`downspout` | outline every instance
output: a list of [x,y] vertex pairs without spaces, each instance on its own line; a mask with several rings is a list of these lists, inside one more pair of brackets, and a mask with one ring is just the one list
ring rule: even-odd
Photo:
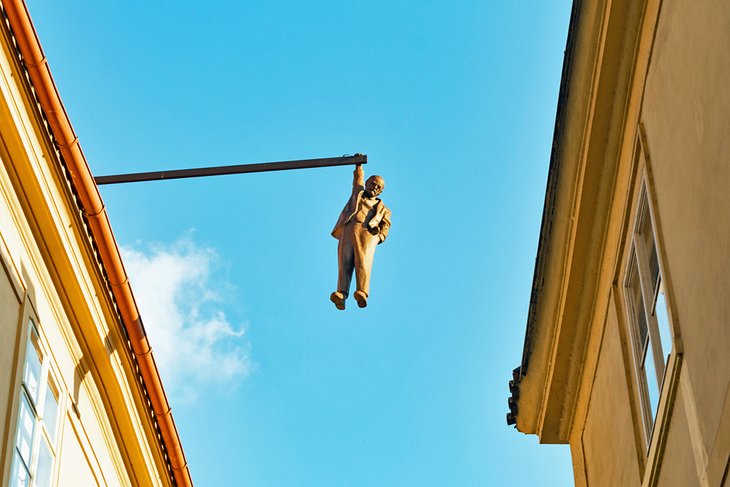
[[77,193],[93,239],[97,246],[102,265],[118,307],[143,379],[169,460],[175,482],[179,487],[192,487],[192,480],[172,415],[158,371],[120,255],[102,199],[60,98],[26,6],[24,0],[2,0],[13,33],[41,107],[49,123],[51,132],[71,176],[71,184]]

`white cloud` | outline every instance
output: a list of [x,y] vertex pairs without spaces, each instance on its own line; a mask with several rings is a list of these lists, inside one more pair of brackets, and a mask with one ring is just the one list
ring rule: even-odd
[[199,247],[190,238],[183,238],[170,245],[153,245],[145,250],[121,246],[121,253],[163,382],[170,395],[186,401],[194,400],[199,390],[211,384],[229,385],[247,376],[255,366],[250,357],[250,344],[244,337],[246,324],[232,325],[225,313],[220,291],[230,286],[219,276],[214,274],[214,265],[218,257],[213,249]]

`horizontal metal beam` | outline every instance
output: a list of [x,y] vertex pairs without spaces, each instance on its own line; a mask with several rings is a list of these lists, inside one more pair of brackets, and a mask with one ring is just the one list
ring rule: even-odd
[[315,168],[346,165],[367,164],[367,156],[363,154],[356,154],[352,156],[346,156],[329,158],[311,159],[276,162],[270,162],[236,165],[162,171],[146,172],[113,175],[94,177],[97,185],[113,184],[189,178],[236,174],[274,171]]

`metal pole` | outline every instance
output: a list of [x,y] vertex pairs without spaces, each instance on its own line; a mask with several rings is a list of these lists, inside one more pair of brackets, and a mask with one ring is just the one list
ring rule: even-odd
[[285,170],[314,168],[347,165],[367,164],[367,156],[363,154],[356,154],[352,156],[346,156],[330,158],[311,159],[276,162],[270,162],[225,166],[149,172],[122,174],[95,177],[95,183],[99,185],[151,181],[236,174]]

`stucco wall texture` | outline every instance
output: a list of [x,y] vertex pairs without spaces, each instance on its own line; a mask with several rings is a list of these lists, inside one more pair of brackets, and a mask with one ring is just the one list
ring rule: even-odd
[[665,271],[671,276],[673,300],[677,310],[676,325],[680,328],[685,354],[685,366],[694,390],[703,441],[708,452],[719,428],[727,391],[730,366],[730,311],[728,262],[730,255],[730,67],[730,3],[711,0],[673,0],[664,2],[658,28],[654,55],[648,77],[643,113],[651,154],[658,217],[666,256]]
[[[730,3],[710,0],[672,0],[664,3],[658,27],[654,55],[648,77],[643,114],[652,157],[657,209],[666,257],[666,271],[671,277],[673,298],[677,312],[676,322],[684,347],[685,368],[692,389],[703,452],[697,453],[707,456],[709,485],[718,485],[726,468],[729,443],[728,387],[730,383],[730,301],[727,294],[730,287],[729,259],[730,251],[730,59],[727,49],[730,44]],[[683,448],[680,441],[668,445],[663,466],[680,462],[671,452]],[[681,406],[674,410],[672,428],[680,422],[685,409]],[[719,434],[723,430],[725,434],[724,441]]]
[[603,341],[584,429],[582,433],[582,440],[585,452],[585,470],[589,485],[605,485],[620,486],[637,485],[640,481],[640,476],[635,438],[629,392],[624,371],[616,365],[623,363],[618,321],[613,307],[611,306],[606,324]]
[[[641,442],[635,442],[638,418],[632,416],[626,369],[621,353],[620,327],[614,312],[608,314],[599,360],[581,439],[585,457],[583,477],[588,485],[728,486],[728,455],[730,451],[730,409],[728,396],[730,381],[730,258],[730,55],[730,3],[711,0],[664,0],[661,6],[639,119],[645,130],[648,171],[653,192],[655,217],[664,273],[673,310],[672,321],[682,346],[682,361],[676,394],[672,396],[661,453],[656,459],[648,458]],[[656,462],[653,475],[644,474]]]

